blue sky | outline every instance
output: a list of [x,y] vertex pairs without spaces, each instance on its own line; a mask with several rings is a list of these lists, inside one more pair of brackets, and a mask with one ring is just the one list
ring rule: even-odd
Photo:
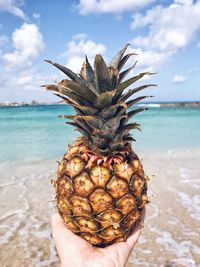
[[[80,69],[86,53],[92,62],[96,53],[101,53],[109,64],[112,57],[125,43],[130,43],[129,51],[135,51],[138,55],[129,62],[128,66],[139,60],[135,72],[146,70],[156,71],[158,74],[151,78],[152,83],[157,83],[158,87],[148,92],[155,96],[154,101],[200,101],[200,11],[200,1],[184,0],[161,1],[151,0],[125,0],[121,1],[115,0],[103,0],[57,1],[47,0],[43,1],[35,0],[0,0],[0,102],[7,101],[27,101],[36,100],[42,102],[48,102],[57,101],[57,98],[39,86],[43,84],[57,82],[64,77],[56,70],[42,60],[49,59],[68,66],[78,73]],[[144,79],[143,83],[150,82]]]

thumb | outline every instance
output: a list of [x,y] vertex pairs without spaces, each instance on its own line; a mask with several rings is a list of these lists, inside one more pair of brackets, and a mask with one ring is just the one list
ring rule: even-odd
[[56,245],[57,251],[61,259],[65,257],[63,256],[69,255],[77,251],[78,247],[86,243],[83,239],[76,235],[72,233],[72,231],[67,228],[63,222],[62,219],[59,214],[54,214],[52,217],[52,235]]

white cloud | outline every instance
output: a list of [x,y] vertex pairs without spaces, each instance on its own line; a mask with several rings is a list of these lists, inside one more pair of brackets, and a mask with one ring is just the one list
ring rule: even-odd
[[39,54],[44,48],[44,46],[43,37],[38,28],[35,24],[30,24],[24,23],[21,28],[15,30],[12,35],[12,44],[14,48],[14,51],[10,53],[7,53],[2,56],[2,59],[5,65],[4,66],[7,70],[20,69],[26,69],[26,68],[31,66]]
[[[44,46],[43,42],[41,40],[35,32],[36,28],[34,27],[35,30],[32,32],[31,37],[27,32],[25,42],[23,38],[25,31],[18,32],[17,37],[13,33],[13,45],[15,49],[9,58],[9,62],[7,57],[3,56],[4,62],[6,63],[3,70],[1,70],[0,81],[1,86],[4,90],[0,93],[0,97],[6,101],[7,100],[17,99],[22,100],[25,98],[31,100],[36,98],[37,100],[39,94],[44,97],[51,98],[46,93],[44,89],[40,87],[42,84],[55,83],[59,81],[62,77],[60,73],[52,74],[46,74],[41,72],[34,67],[31,63],[29,68],[29,62],[33,63],[33,61]],[[88,56],[93,58],[97,53],[104,53],[106,49],[104,45],[93,41],[89,40],[86,34],[78,34],[73,36],[71,41],[67,45],[67,50],[62,54],[67,58],[69,67],[79,72],[83,62],[84,58],[84,54],[87,54]],[[30,45],[27,40],[31,40],[34,45],[29,48],[27,48],[30,53],[27,52],[25,46]],[[17,62],[23,66],[26,68],[19,68],[16,66]],[[34,35],[38,41],[40,39],[39,46],[35,41]],[[6,69],[9,68],[9,76]],[[52,73],[56,72],[52,68]],[[56,99],[52,97],[52,102]],[[30,94],[26,91],[31,91]],[[29,51],[34,51],[33,53]]]
[[[0,97],[1,101],[24,101],[22,100],[30,101],[34,99],[38,99],[40,102],[42,98],[47,100],[51,98],[51,93],[47,94],[44,89],[40,85],[51,83],[58,80],[58,76],[53,74],[48,73],[48,74],[43,73],[35,68],[34,67],[32,68],[28,68],[27,70],[19,71],[13,71],[9,74],[5,71],[1,72],[0,78],[0,82],[2,90],[0,90]],[[56,100],[53,96],[51,101],[56,101]]]
[[157,66],[163,64],[168,60],[169,56],[169,54],[167,53],[154,51],[152,50],[144,50],[140,48],[138,48],[129,50],[131,52],[136,53],[138,54],[137,58],[138,62],[137,66],[147,69],[153,71],[155,68],[152,66]]
[[11,78],[7,79],[6,77],[6,75],[8,73],[4,72],[2,77],[1,78],[1,84],[3,84],[3,88],[8,91],[12,88],[20,88],[20,90],[29,90],[35,88],[42,84],[38,81],[41,80],[41,75],[36,71],[32,69],[28,69],[23,71],[17,72],[17,75],[11,75]]
[[0,97],[6,100],[17,98],[22,99],[24,94],[29,95],[24,91],[30,90],[34,91],[41,90],[40,85],[45,83],[46,81],[52,82],[53,76],[43,74],[34,67],[33,66],[34,61],[35,61],[44,47],[43,37],[38,28],[35,24],[30,24],[24,23],[20,28],[15,30],[12,35],[12,44],[13,48],[14,48],[12,52],[0,55],[1,61],[1,69],[0,82],[2,90]]
[[101,43],[96,43],[93,41],[88,39],[87,35],[84,33],[80,33],[78,34],[73,36],[71,41],[67,43],[67,48],[65,52],[60,55],[64,57],[68,60],[67,66],[76,72],[79,72],[81,68],[84,58],[86,54],[90,61],[90,59],[94,59],[95,55],[99,53],[102,54],[106,51],[106,46]]
[[80,0],[79,4],[75,7],[79,9],[80,14],[85,15],[91,13],[121,13],[125,11],[128,11],[140,8],[145,6],[155,1],[156,0],[139,0],[141,1],[135,0],[125,0],[121,1],[117,0]]
[[36,90],[40,90],[41,85],[44,84],[48,83],[52,83],[52,79],[53,80],[57,79],[57,76],[53,75],[45,75],[39,71],[34,68],[29,68],[31,69],[24,70],[19,72],[17,77],[12,77],[14,78],[9,81],[9,85],[7,82],[7,87],[12,88],[20,88],[24,90],[31,90],[35,91]]
[[18,7],[16,2],[18,1],[12,0],[0,0],[0,12],[8,12],[16,16],[22,18],[20,19],[26,20],[27,18],[23,11]]
[[163,6],[157,6],[147,11],[145,15],[138,13],[134,15],[133,20],[131,24],[132,29],[135,29],[146,26],[149,27],[149,33],[145,36],[134,38],[132,41],[133,45],[142,49],[142,54],[151,54],[155,57],[155,61],[148,63],[155,65],[163,64],[167,60],[174,54],[185,48],[193,39],[196,34],[200,29],[200,2],[199,0],[195,2],[191,0],[176,0],[170,5],[165,7]]
[[173,78],[173,82],[176,83],[182,83],[186,81],[187,81],[187,77],[182,75],[175,75]]

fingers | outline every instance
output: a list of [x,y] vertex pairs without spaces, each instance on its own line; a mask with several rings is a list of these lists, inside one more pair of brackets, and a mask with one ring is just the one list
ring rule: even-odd
[[54,239],[58,254],[59,254],[60,259],[63,259],[67,251],[68,245],[69,244],[68,241],[71,234],[69,229],[67,229],[62,221],[61,216],[60,218],[59,214],[54,214],[52,217],[52,233],[53,239]]
[[132,249],[134,247],[138,240],[141,233],[141,227],[138,227],[138,229],[136,229],[132,235],[128,238],[126,242],[131,248]]
[[55,241],[63,242],[67,244],[69,243],[69,240],[73,240],[78,238],[75,234],[71,233],[73,232],[67,228],[64,223],[62,219],[59,214],[54,214],[52,217],[52,234]]
[[67,237],[71,234],[69,229],[67,229],[62,220],[59,214],[54,214],[52,217],[52,234],[55,241],[58,240],[64,240],[62,241],[66,242],[66,237]]
[[55,229],[59,226],[61,227],[65,227],[64,226],[63,222],[59,214],[57,213],[56,213],[52,215],[52,228]]
[[[78,248],[81,246],[85,245],[86,242],[79,237],[72,233],[64,224],[59,214],[54,214],[52,217],[52,235],[56,245],[57,251],[61,260],[66,258],[68,256],[66,255],[71,255],[76,251],[78,251]],[[83,242],[84,244],[81,243]]]

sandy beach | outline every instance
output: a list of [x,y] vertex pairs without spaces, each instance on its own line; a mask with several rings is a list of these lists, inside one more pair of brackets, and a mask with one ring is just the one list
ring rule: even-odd
[[[180,267],[184,266],[189,267],[199,266],[200,262],[200,252],[199,231],[200,211],[199,206],[200,202],[199,187],[200,189],[199,170],[199,165],[200,149],[192,149],[188,150],[164,150],[140,153],[146,173],[151,177],[149,184],[149,196],[152,202],[148,205],[144,229],[139,241],[131,255],[127,267],[139,266]],[[3,267],[35,267],[48,266],[55,267],[59,266],[59,262],[55,252],[54,243],[51,237],[50,217],[55,211],[53,199],[54,197],[54,191],[50,183],[50,179],[54,177],[57,164],[55,159],[50,160],[34,161],[22,162],[24,161],[4,162],[0,164],[1,175],[0,194],[0,226],[1,235],[0,242],[1,246],[0,255],[0,265]]]

